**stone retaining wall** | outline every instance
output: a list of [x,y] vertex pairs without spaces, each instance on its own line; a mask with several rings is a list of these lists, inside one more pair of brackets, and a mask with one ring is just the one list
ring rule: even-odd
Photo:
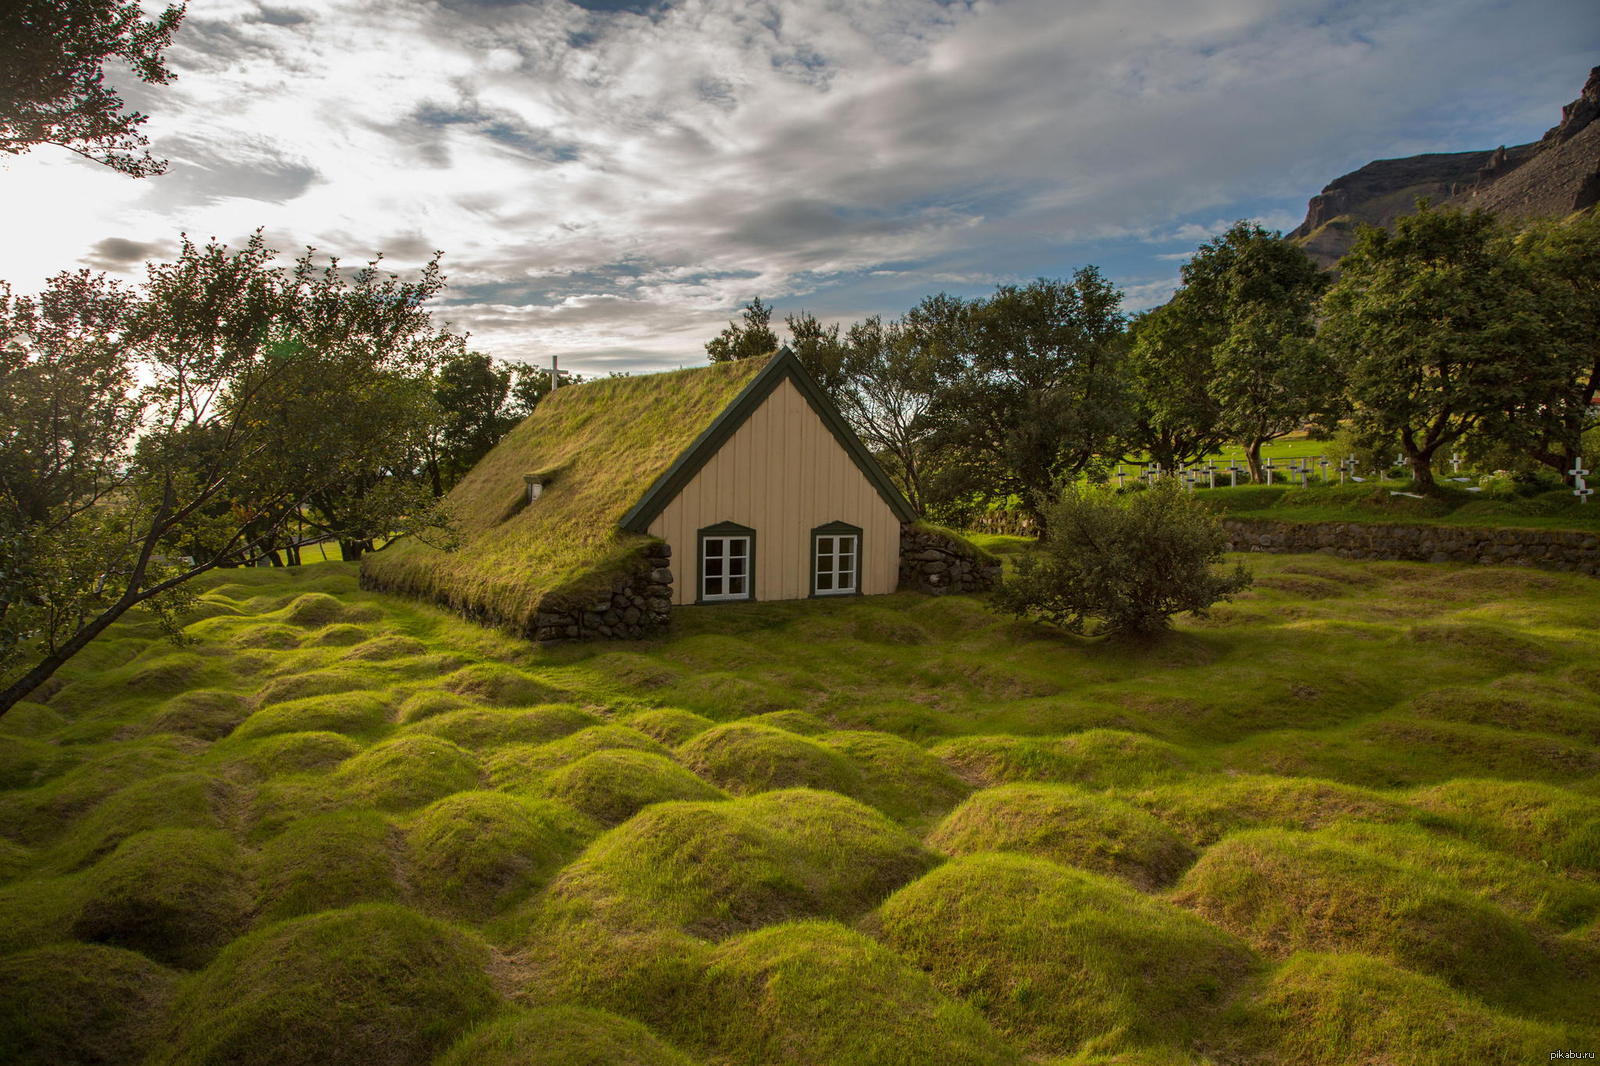
[[1600,534],[1532,529],[1459,527],[1427,525],[1344,523],[1293,523],[1259,519],[1224,519],[1222,523],[1230,539],[1229,550],[1287,553],[1322,552],[1345,558],[1517,565],[1600,576]]
[[899,586],[936,595],[956,592],[969,593],[985,591],[999,583],[1001,569],[1000,564],[982,556],[969,546],[941,533],[908,523],[901,526]]
[[645,548],[638,569],[616,581],[610,594],[599,598],[584,607],[565,610],[540,610],[536,615],[529,635],[536,641],[591,639],[641,639],[665,629],[670,617],[673,578],[670,568],[670,546],[663,542]]

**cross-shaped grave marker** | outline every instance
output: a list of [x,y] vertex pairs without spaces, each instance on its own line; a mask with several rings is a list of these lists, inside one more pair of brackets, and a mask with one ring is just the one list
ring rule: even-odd
[[1230,459],[1229,464],[1227,469],[1230,476],[1230,487],[1237,487],[1237,478],[1240,469],[1236,460]]
[[1119,464],[1116,470],[1116,476],[1119,490],[1124,487],[1125,479],[1125,474],[1123,466]]
[[1208,488],[1216,488],[1216,465],[1214,461],[1208,460],[1205,467],[1208,479]]
[[1273,461],[1270,457],[1264,460],[1264,466],[1266,474],[1266,483],[1269,487],[1273,482]]
[[1591,472],[1583,467],[1583,460],[1581,456],[1575,458],[1575,467],[1568,471],[1569,475],[1573,476],[1575,486],[1573,492],[1578,498],[1580,503],[1586,504],[1588,497],[1594,493],[1593,489],[1588,487],[1585,479]]
[[1459,474],[1462,460],[1459,453],[1452,453],[1451,461],[1453,469],[1453,473]]
[[1315,460],[1319,464],[1321,473],[1321,479],[1324,484],[1328,481],[1328,473],[1329,461],[1326,457],[1318,455]]

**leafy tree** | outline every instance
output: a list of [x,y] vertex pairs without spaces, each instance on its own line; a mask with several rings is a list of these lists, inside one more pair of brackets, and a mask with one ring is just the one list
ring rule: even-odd
[[1213,511],[1172,479],[1162,479],[1146,490],[1121,494],[1108,488],[1070,485],[1049,509],[1048,524],[1054,534],[1034,552],[1020,558],[1014,575],[995,593],[995,604],[1019,616],[1037,618],[1075,633],[1150,635],[1170,628],[1172,616],[1186,611],[1203,617],[1210,606],[1249,586],[1252,577],[1241,563],[1227,573],[1212,569],[1222,558],[1227,537]]
[[144,152],[149,142],[139,129],[148,119],[143,113],[125,112],[121,97],[104,83],[106,63],[120,60],[144,83],[165,84],[174,79],[162,56],[184,15],[186,2],[170,6],[154,19],[146,18],[140,4],[131,0],[10,0],[0,7],[0,153],[22,154],[39,145],[56,145],[136,178],[163,173],[168,165]]
[[[1207,352],[1211,368],[1205,382],[1209,402],[1189,411],[1193,431],[1214,428],[1244,446],[1252,480],[1262,481],[1261,447],[1317,418],[1327,418],[1341,394],[1336,367],[1314,340],[1317,299],[1327,282],[1303,250],[1255,223],[1240,221],[1206,244],[1182,267],[1182,284],[1161,315],[1159,334],[1177,351],[1188,349],[1180,360],[1181,390],[1194,372],[1204,372]],[[1206,410],[1216,410],[1219,419],[1211,426],[1206,425]]]
[[840,327],[836,324],[824,326],[811,312],[803,311],[786,317],[785,321],[790,333],[792,350],[819,386],[837,401],[842,400],[842,394],[847,384],[846,364],[848,355],[848,345],[840,336]]
[[776,351],[779,345],[777,337],[770,327],[772,309],[757,297],[742,311],[743,324],[732,322],[716,337],[706,343],[705,347],[711,363],[720,363],[764,356]]
[[487,355],[477,352],[461,352],[445,361],[438,369],[433,384],[433,398],[443,415],[430,442],[427,466],[434,495],[441,496],[483,457],[519,420],[509,408],[513,374],[510,367],[498,365]]
[[1171,303],[1136,316],[1130,324],[1127,355],[1123,365],[1130,394],[1131,417],[1125,451],[1141,454],[1169,471],[1210,454],[1228,439],[1222,408],[1210,387],[1215,368],[1212,348],[1179,306]]
[[959,479],[991,496],[1017,495],[1023,509],[1044,527],[1045,510],[1059,483],[1076,477],[1108,451],[1125,426],[1125,397],[1117,363],[1125,318],[1120,310],[1121,293],[1092,266],[1079,269],[1070,280],[1040,279],[1026,286],[1002,286],[990,297],[964,306],[950,297],[935,297],[908,316],[908,323],[922,333],[935,384],[929,416],[937,430],[939,446],[950,450],[946,470],[960,471]]
[[1379,446],[1398,447],[1419,485],[1432,485],[1434,454],[1470,433],[1498,436],[1573,381],[1571,367],[1552,355],[1553,328],[1539,276],[1527,257],[1515,255],[1499,223],[1489,213],[1433,209],[1424,204],[1417,213],[1400,218],[1390,230],[1364,226],[1341,264],[1341,276],[1323,300],[1323,339],[1345,369],[1357,433]]
[[0,306],[0,411],[27,413],[0,436],[0,591],[0,714],[26,696],[124,614],[139,606],[167,618],[185,602],[185,584],[198,575],[267,550],[309,516],[339,537],[351,556],[375,535],[426,528],[442,521],[425,486],[408,469],[435,409],[425,387],[430,369],[462,343],[433,325],[424,304],[444,283],[435,260],[411,283],[370,266],[348,277],[334,263],[318,269],[309,251],[290,268],[277,267],[258,234],[241,250],[185,242],[175,262],[151,265],[146,283],[134,291],[83,273],[59,275],[38,298],[8,296]]

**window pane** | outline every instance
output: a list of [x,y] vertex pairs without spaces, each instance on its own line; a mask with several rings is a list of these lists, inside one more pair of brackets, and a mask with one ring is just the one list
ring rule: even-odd
[[741,556],[736,556],[728,559],[728,571],[731,576],[742,576],[745,572],[746,559]]
[[720,556],[724,554],[724,542],[723,538],[707,538],[705,541],[705,554],[708,556]]
[[748,553],[748,538],[743,537],[727,538],[728,550],[728,554],[733,557],[745,557]]
[[833,590],[833,577],[831,573],[823,573],[819,572],[816,581],[816,586],[818,591],[829,591]]
[[723,580],[719,577],[708,577],[705,582],[704,596],[716,596],[722,594],[723,586]]
[[744,595],[746,592],[745,579],[741,576],[735,576],[728,579],[728,593],[731,595]]
[[834,537],[819,537],[817,541],[817,552],[819,556],[830,555],[834,552]]
[[719,558],[706,558],[704,572],[707,577],[720,577],[723,572],[723,561]]

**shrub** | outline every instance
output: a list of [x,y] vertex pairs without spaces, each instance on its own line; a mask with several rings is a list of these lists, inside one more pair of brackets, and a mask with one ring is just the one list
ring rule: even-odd
[[551,773],[545,782],[546,791],[597,821],[609,826],[618,824],[649,805],[673,800],[702,801],[726,798],[722,792],[664,756],[637,750],[611,749],[592,753]]
[[988,851],[1024,853],[1068,865],[1119,876],[1141,889],[1155,889],[1169,884],[1194,860],[1194,854],[1173,831],[1151,816],[1125,804],[1069,786],[1045,784],[1014,784],[979,791],[951,813],[925,840],[929,846],[956,856]]
[[221,831],[190,829],[161,829],[133,835],[83,875],[83,901],[72,930],[77,938],[129,948],[173,966],[199,967],[243,930],[250,900],[243,872],[243,857],[231,837]]
[[446,913],[479,920],[492,916],[535,887],[573,858],[595,831],[593,825],[567,807],[549,801],[524,799],[497,792],[471,791],[448,796],[420,811],[406,833],[413,886]]
[[713,954],[705,982],[712,998],[720,1062],[753,1066],[810,1066],[815,1063],[870,1063],[876,1066],[1020,1066],[1021,1060],[970,1005],[948,999],[925,974],[877,942],[830,921],[806,921],[771,926],[722,943]]
[[1084,633],[1097,621],[1096,632],[1150,634],[1168,629],[1173,615],[1184,612],[1203,616],[1207,608],[1250,585],[1250,575],[1241,563],[1228,573],[1217,573],[1212,568],[1222,557],[1227,537],[1214,513],[1172,479],[1159,481],[1151,491],[1120,495],[1106,489],[1069,486],[1045,515],[1050,536],[1035,553],[1019,558],[1014,574],[995,594],[996,605],[1019,616],[1039,618],[1075,633]]
[[71,1066],[75,1064],[114,1066],[140,1064],[151,1046],[163,1014],[175,991],[176,975],[135,952],[92,944],[60,943],[0,959],[0,1048],[10,1066]]
[[571,1006],[532,1009],[502,1016],[470,1032],[437,1061],[434,1066],[693,1066],[692,1062],[638,1023],[600,1010]]
[[1190,914],[1142,894],[1119,881],[1022,855],[986,854],[957,859],[900,890],[886,901],[878,913],[885,941],[927,972],[945,992],[977,1004],[999,1031],[1012,1036],[1034,1055],[1074,1052],[1087,1041],[1171,1044],[1182,1048],[1207,1027],[1255,965],[1250,951],[1232,936]]
[[370,904],[315,914],[267,926],[234,942],[181,993],[172,1011],[169,1040],[149,1062],[152,1066],[369,1066],[377,1063],[426,1063],[471,1026],[494,1012],[500,1004],[486,972],[488,948],[467,933],[400,907]]
[[310,816],[293,822],[261,846],[256,867],[258,886],[257,911],[261,921],[274,921],[359,903],[399,901],[402,893],[394,852],[396,829],[377,811],[352,811]]

